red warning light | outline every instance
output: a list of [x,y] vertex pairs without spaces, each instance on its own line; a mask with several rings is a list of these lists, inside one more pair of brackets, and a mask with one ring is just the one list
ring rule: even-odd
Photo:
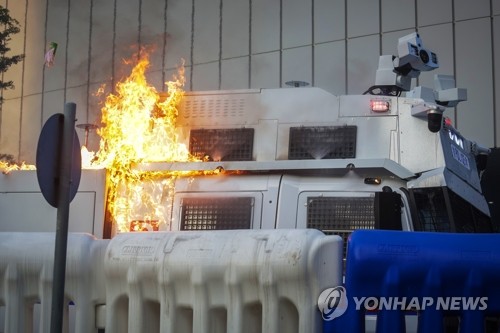
[[370,100],[370,107],[371,111],[376,112],[386,112],[390,110],[390,103],[388,100],[384,100],[377,99],[373,100]]
[[446,118],[445,116],[444,121],[445,126],[449,127],[453,126],[453,123],[451,119],[447,117]]

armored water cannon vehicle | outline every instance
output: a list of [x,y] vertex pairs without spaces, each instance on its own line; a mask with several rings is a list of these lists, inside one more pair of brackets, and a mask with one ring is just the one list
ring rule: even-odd
[[[437,54],[423,47],[419,34],[413,33],[399,39],[397,55],[381,56],[374,86],[369,88],[365,94],[336,96],[319,88],[299,85],[292,88],[186,92],[178,108],[175,131],[178,138],[200,160],[187,162],[154,162],[134,165],[138,171],[178,172],[169,184],[168,191],[160,185],[161,199],[162,223],[153,225],[158,219],[154,216],[144,217],[140,207],[131,210],[125,227],[118,231],[106,211],[106,189],[105,170],[83,170],[81,188],[72,204],[70,230],[90,232],[98,237],[108,238],[124,230],[134,230],[140,222],[139,230],[178,230],[314,228],[329,234],[340,234],[346,239],[353,230],[369,228],[470,232],[489,231],[496,229],[490,221],[488,206],[481,189],[480,174],[489,151],[461,135],[443,115],[444,111],[467,98],[466,89],[456,88],[453,76],[436,75],[434,88],[416,86],[411,90],[411,81],[422,72],[438,68]],[[47,208],[38,190],[34,173],[26,171],[0,178],[5,194],[1,202],[10,219],[21,222],[2,225],[2,231],[49,231],[55,213]],[[38,209],[34,210],[16,209],[25,200]]]
[[375,85],[362,95],[335,96],[323,90],[313,87],[225,91],[187,92],[181,105],[177,124],[180,139],[204,162],[154,163],[136,166],[141,170],[224,170],[224,175],[178,178],[175,183],[171,217],[164,227],[168,230],[192,230],[246,228],[317,228],[328,234],[339,234],[346,238],[355,229],[391,229],[415,231],[488,232],[494,231],[480,183],[480,173],[489,150],[462,136],[443,115],[446,108],[455,106],[467,98],[466,89],[456,88],[453,76],[436,75],[434,89],[419,87],[410,90],[410,81],[422,72],[438,68],[437,54],[424,48],[417,32],[399,39],[398,56],[381,56]]

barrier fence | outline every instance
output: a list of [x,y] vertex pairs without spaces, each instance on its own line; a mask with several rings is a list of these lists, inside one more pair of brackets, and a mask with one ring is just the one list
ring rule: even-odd
[[[376,317],[376,332],[443,332],[451,317],[457,324],[460,332],[484,332],[487,318],[498,317],[500,313],[500,234],[459,234],[365,230],[355,231],[349,239],[345,280],[342,285],[342,240],[336,236],[327,236],[316,230],[252,230],[134,233],[117,234],[112,240],[99,240],[88,234],[69,234],[67,255],[64,326],[64,332],[237,332],[366,332],[366,319]],[[48,332],[50,327],[54,240],[54,233],[0,233],[0,332]],[[324,291],[339,286],[345,287],[329,294],[322,311],[318,311],[319,299]],[[416,318],[415,325],[408,328],[408,316]],[[335,302],[342,295],[348,302]],[[330,321],[328,316],[336,313],[337,317]]]
[[[5,307],[3,328],[3,332],[50,332],[50,321],[55,233],[0,233],[0,306]],[[96,239],[92,236],[85,234],[69,234],[68,239],[67,264],[65,294],[66,304],[74,304],[75,310],[75,332],[92,332],[95,322],[95,305],[105,303],[105,290],[103,268],[104,252],[109,241]],[[39,304],[39,319],[34,323],[34,314],[35,304]],[[64,325],[67,329],[70,324],[67,319],[69,314],[66,312]]]
[[[70,234],[68,240],[65,295],[67,304],[71,304],[76,316],[72,323],[66,310],[64,328],[70,332],[96,332],[103,329],[107,332],[318,332],[322,329],[321,315],[317,309],[317,298],[323,289],[342,283],[342,242],[339,236],[326,236],[318,230],[304,230],[234,230],[230,231],[130,233],[117,234],[112,240],[98,240],[87,234]],[[54,233],[0,233],[0,307],[5,308],[3,332],[49,332],[50,318],[54,241]],[[39,302],[40,314],[35,318],[33,308]]]
[[[487,317],[498,317],[500,313],[500,234],[463,234],[366,230],[359,230],[354,232],[348,242],[348,246],[345,282],[345,294],[348,304],[341,316],[330,321],[325,321],[324,332],[330,333],[343,332],[365,332],[368,315],[376,315],[376,331],[386,333],[416,330],[420,332],[443,332],[447,322],[456,323],[460,333],[485,332],[485,325]],[[405,315],[417,315],[417,327],[406,327]]]

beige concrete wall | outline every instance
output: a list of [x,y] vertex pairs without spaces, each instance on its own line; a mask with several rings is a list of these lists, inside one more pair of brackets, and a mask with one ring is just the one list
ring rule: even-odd
[[[4,80],[14,80],[15,89],[2,92],[6,102],[1,105],[0,152],[13,154],[17,159],[33,163],[39,133],[45,121],[54,113],[62,112],[65,102],[77,102],[77,123],[94,123],[99,121],[102,98],[94,96],[98,87],[105,83],[108,93],[129,68],[122,65],[122,59],[131,58],[141,45],[154,45],[148,79],[159,91],[184,58],[186,66],[186,90],[201,90],[282,87],[289,80],[302,80],[335,94],[359,94],[373,84],[379,54],[396,54],[397,38],[417,29],[426,47],[436,52],[440,58],[441,67],[437,71],[422,73],[419,84],[432,86],[433,74],[454,74],[459,87],[468,88],[469,100],[447,112],[462,133],[488,147],[500,146],[500,115],[496,112],[500,93],[500,3],[495,0],[374,0],[118,0],[0,0],[0,5],[6,6],[20,23],[22,30],[9,44],[13,53],[25,53],[26,59],[5,73]],[[43,59],[47,43],[54,41],[59,45],[54,66],[50,68],[44,67]],[[97,148],[97,140],[91,136],[91,147]]]

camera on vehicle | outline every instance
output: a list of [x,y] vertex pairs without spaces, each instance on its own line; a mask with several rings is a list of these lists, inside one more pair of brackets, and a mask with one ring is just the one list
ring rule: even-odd
[[395,65],[396,70],[401,72],[406,75],[410,74],[414,70],[417,77],[419,71],[429,71],[439,67],[438,58],[436,53],[424,48],[422,42],[418,33],[415,32],[403,37],[398,40],[398,59],[399,63]]

